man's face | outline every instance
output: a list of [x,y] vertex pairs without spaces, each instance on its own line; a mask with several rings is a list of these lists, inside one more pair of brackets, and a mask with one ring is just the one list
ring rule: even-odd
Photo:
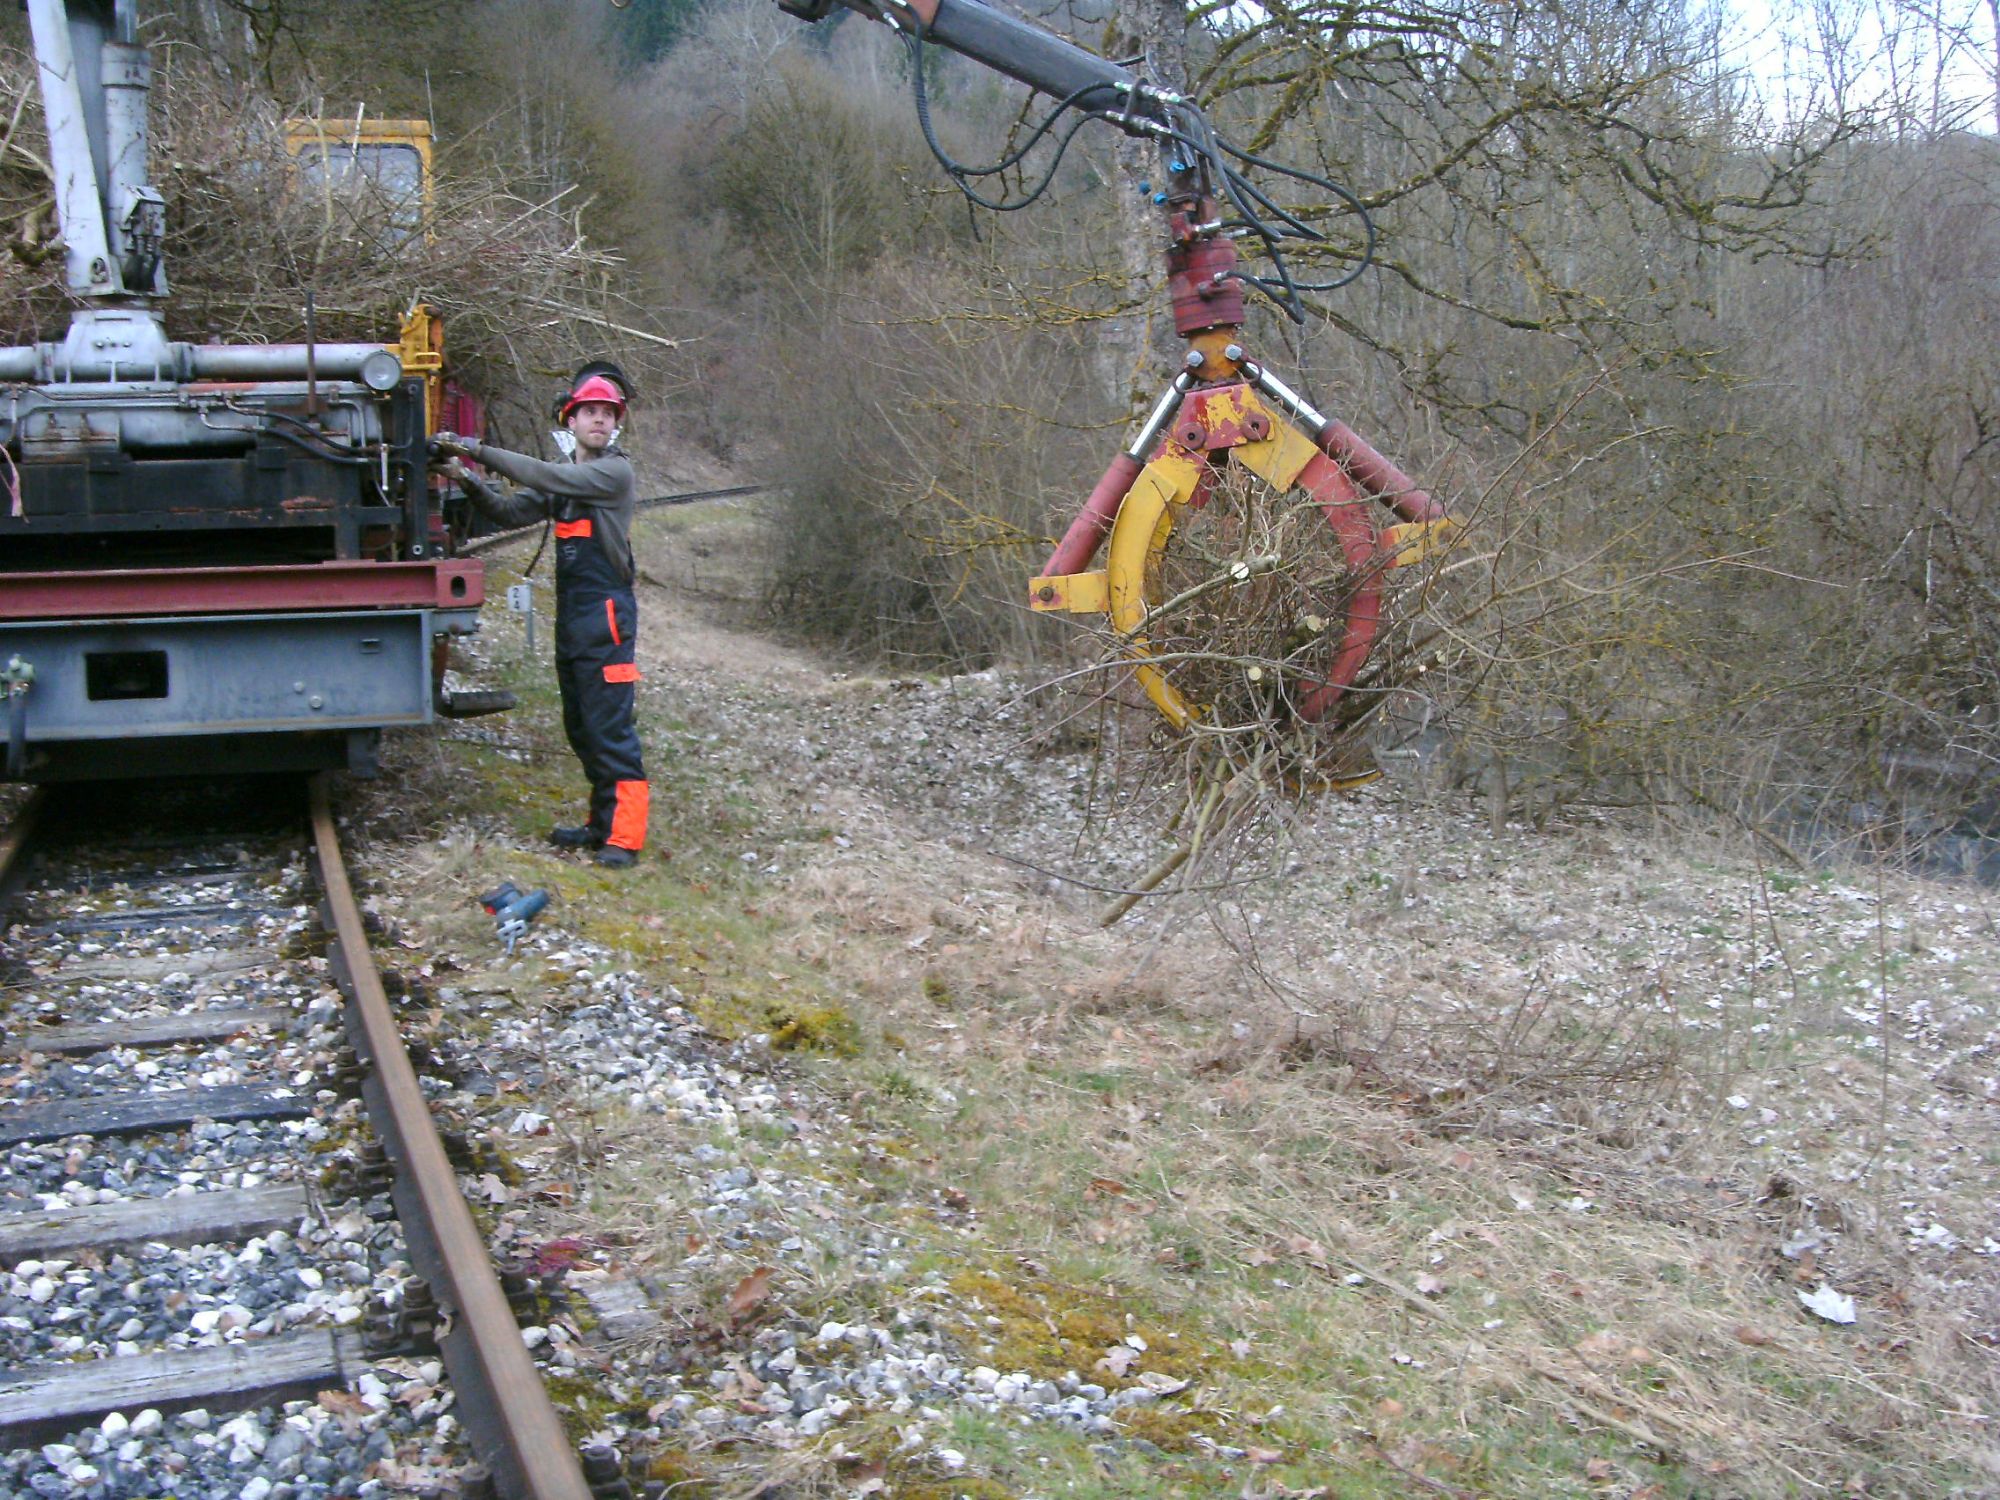
[[590,456],[600,453],[607,448],[620,422],[620,410],[611,402],[583,402],[571,412],[567,425],[583,451]]

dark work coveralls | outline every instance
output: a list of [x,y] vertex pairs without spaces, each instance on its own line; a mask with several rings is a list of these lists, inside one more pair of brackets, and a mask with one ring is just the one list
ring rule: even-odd
[[606,844],[638,852],[645,842],[649,793],[633,712],[639,673],[634,660],[637,624],[630,528],[636,504],[633,469],[627,456],[614,445],[592,460],[553,463],[467,440],[470,458],[523,487],[506,496],[469,474],[466,488],[477,507],[505,526],[551,518],[556,544],[556,662],[566,733],[591,785],[588,830]]

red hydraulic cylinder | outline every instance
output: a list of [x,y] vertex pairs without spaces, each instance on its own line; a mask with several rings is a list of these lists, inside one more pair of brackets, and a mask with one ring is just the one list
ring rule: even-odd
[[1409,522],[1420,522],[1444,519],[1448,513],[1445,507],[1423,490],[1393,462],[1386,458],[1345,424],[1332,418],[1320,430],[1316,438],[1321,449],[1339,461],[1362,487]]
[[1088,568],[1109,532],[1124,499],[1143,467],[1142,459],[1125,451],[1115,458],[1095,487],[1042,570],[1042,576],[1055,577],[1079,573]]

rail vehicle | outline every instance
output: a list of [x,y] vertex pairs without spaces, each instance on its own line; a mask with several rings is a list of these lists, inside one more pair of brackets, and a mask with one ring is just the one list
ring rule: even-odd
[[68,287],[78,306],[63,340],[0,348],[0,659],[6,780],[48,782],[184,772],[374,768],[383,729],[427,724],[445,706],[438,684],[439,643],[475,629],[484,589],[481,563],[454,557],[427,472],[426,444],[442,395],[437,321],[428,308],[413,307],[395,344],[318,342],[306,303],[306,343],[226,346],[171,340],[165,323],[164,204],[147,171],[148,56],[137,39],[136,0],[27,0],[47,124]]

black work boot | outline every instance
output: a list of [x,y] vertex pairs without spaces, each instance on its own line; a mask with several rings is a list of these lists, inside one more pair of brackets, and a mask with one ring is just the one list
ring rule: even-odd
[[637,855],[635,851],[618,846],[607,844],[599,848],[595,856],[595,861],[598,865],[613,868],[625,868],[633,866],[637,861]]
[[549,832],[548,841],[559,848],[594,849],[603,845],[605,836],[589,826],[557,826]]

